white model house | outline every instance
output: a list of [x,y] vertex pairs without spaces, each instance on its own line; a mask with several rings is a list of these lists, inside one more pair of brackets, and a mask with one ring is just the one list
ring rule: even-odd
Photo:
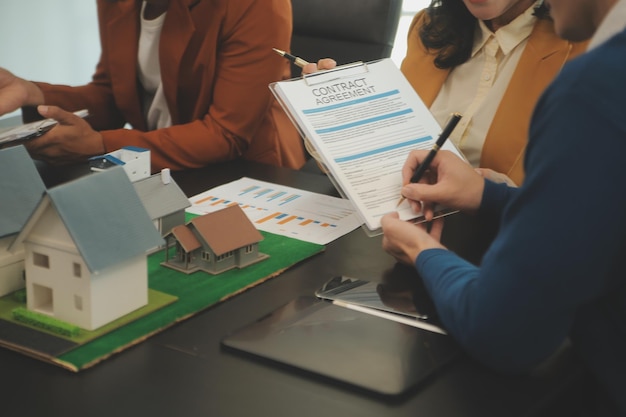
[[94,330],[147,304],[148,298],[147,267],[146,252],[164,242],[155,228],[123,168],[111,168],[53,188],[47,191],[11,247],[24,244],[25,254],[27,308],[79,326],[89,330]]
[[45,191],[45,186],[31,158],[25,148],[21,145],[0,150],[0,297],[24,287],[24,254],[23,247],[19,246],[14,252],[9,252],[8,248],[14,240]]
[[114,167],[119,166],[123,167],[131,181],[136,181],[150,176],[151,170],[151,158],[149,149],[137,147],[127,146],[103,155],[91,157],[88,161],[92,171],[99,172]]

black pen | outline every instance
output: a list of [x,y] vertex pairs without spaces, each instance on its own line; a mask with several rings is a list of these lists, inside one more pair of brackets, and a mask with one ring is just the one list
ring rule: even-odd
[[306,61],[301,58],[298,57],[290,54],[284,51],[274,48],[272,48],[277,54],[287,59],[291,62],[297,66],[301,68],[308,64],[310,63]]
[[[433,146],[427,156],[417,168],[414,172],[410,180],[411,183],[418,183],[427,170],[439,150],[448,138],[462,117],[462,115],[458,113],[453,113]],[[398,206],[406,199],[402,195],[397,205]]]

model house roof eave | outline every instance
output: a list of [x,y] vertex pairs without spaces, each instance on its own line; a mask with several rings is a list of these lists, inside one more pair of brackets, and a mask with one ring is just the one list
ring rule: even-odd
[[192,251],[201,247],[202,245],[193,232],[185,225],[179,225],[174,227],[168,235],[169,236],[173,236],[178,241],[182,248],[186,253],[190,253]]
[[233,250],[256,243],[263,240],[263,236],[255,227],[238,205],[232,205],[221,210],[193,218],[188,224],[194,227],[201,239],[203,239],[216,255],[221,255]]
[[136,191],[150,216],[154,220],[191,206],[190,201],[173,179],[170,179],[170,183],[164,185],[160,174],[155,174],[147,178],[139,180],[133,183]]
[[56,187],[48,191],[48,195],[90,271],[95,272],[140,255],[162,244],[163,240],[153,224],[123,168],[115,167],[99,173],[93,173],[74,181]]
[[15,239],[11,244],[8,249],[10,252],[14,252],[18,248],[21,246],[26,238],[30,233],[38,220],[45,211],[50,204],[50,197],[46,194],[41,197],[39,202],[34,209]]
[[23,145],[0,149],[0,196],[2,196],[2,204],[0,204],[0,238],[12,235],[18,234],[41,199],[46,188],[33,161]]

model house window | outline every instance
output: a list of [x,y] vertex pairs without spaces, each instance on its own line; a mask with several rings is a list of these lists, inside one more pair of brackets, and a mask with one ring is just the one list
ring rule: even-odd
[[74,296],[74,301],[75,309],[79,311],[82,311],[83,309],[83,301],[81,296],[75,295]]
[[248,254],[253,252],[253,245],[249,245],[245,247],[245,253]]
[[220,255],[216,257],[216,261],[219,262],[223,260],[233,256],[233,252],[231,251],[224,254]]
[[35,252],[33,254],[33,264],[40,267],[49,269],[50,268],[49,263],[49,257],[50,256]]
[[75,262],[74,264],[73,262],[73,273],[75,277],[80,278],[82,275],[82,271],[81,264]]
[[209,252],[202,251],[201,255],[203,260],[209,262],[211,258],[211,256]]

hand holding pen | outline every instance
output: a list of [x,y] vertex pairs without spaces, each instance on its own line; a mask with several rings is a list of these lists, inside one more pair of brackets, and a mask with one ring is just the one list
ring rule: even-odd
[[272,48],[274,52],[275,52],[279,55],[285,58],[295,65],[301,68],[302,68],[310,63],[301,58],[293,55],[284,51],[274,48]]
[[303,69],[302,73],[306,75],[311,74],[319,70],[327,70],[335,68],[337,65],[336,61],[330,58],[324,58],[319,60],[317,64],[311,63],[299,57],[278,49],[272,48],[277,54],[283,57],[291,62],[295,65]]
[[[411,183],[416,183],[420,181],[424,174],[428,169],[432,161],[438,152],[455,128],[462,117],[462,115],[458,113],[453,113],[441,133],[436,142],[431,149],[427,156],[418,166],[414,172],[410,180]],[[396,205],[399,206],[406,198],[402,196]]]

